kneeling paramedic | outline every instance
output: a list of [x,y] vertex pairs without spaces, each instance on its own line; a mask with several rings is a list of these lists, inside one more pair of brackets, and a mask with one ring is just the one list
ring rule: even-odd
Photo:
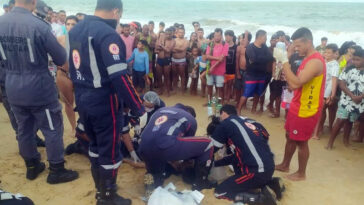
[[[233,165],[235,174],[219,184],[215,190],[215,196],[220,199],[226,199],[236,201],[243,200],[242,194],[249,191],[262,188],[263,194],[266,190],[264,186],[273,184],[272,189],[279,194],[277,194],[277,198],[281,198],[280,193],[278,180],[273,180],[274,166],[273,153],[272,153],[268,144],[268,139],[269,135],[265,128],[260,124],[252,120],[243,118],[238,116],[235,107],[231,105],[222,106],[220,118],[221,122],[212,130],[208,128],[208,134],[210,134],[214,144],[215,150],[221,148],[225,145],[231,154],[222,159],[214,163],[214,167],[222,166]],[[274,202],[272,196],[266,196],[266,200]]]
[[169,162],[174,161],[194,159],[195,161],[195,180],[192,186],[193,189],[197,190],[213,188],[213,186],[207,179],[213,159],[213,146],[210,139],[202,137],[194,137],[197,129],[197,123],[195,119],[195,113],[193,108],[180,104],[178,104],[172,107],[159,108],[153,115],[144,130],[141,136],[141,141],[139,149],[139,152],[146,165],[147,173],[145,177],[146,191],[147,196],[155,187],[163,185],[164,178],[163,174],[165,170],[165,165]]

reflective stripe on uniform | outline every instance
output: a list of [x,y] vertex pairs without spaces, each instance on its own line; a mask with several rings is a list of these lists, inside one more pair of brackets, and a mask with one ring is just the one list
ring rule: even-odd
[[0,41],[0,53],[2,60],[7,60],[4,50]]
[[27,38],[27,44],[29,52],[30,60],[33,64],[35,62],[34,59],[34,55],[32,46],[31,41],[31,39],[29,38]]
[[88,153],[90,157],[94,158],[98,158],[99,156],[99,154],[94,153],[89,150],[89,152]]
[[53,130],[54,130],[54,128],[52,120],[49,109],[47,109],[45,110],[46,114],[50,129]]
[[113,170],[118,169],[122,162],[123,161],[119,161],[118,163],[111,165],[101,165],[104,169],[109,170]]
[[97,67],[97,63],[95,53],[92,44],[92,37],[89,37],[88,40],[89,46],[89,50],[90,66],[93,77],[93,83],[95,88],[100,88],[101,86],[101,78],[98,66]]
[[125,63],[118,63],[120,64],[115,64],[111,66],[107,67],[108,74],[111,75],[113,74],[127,69],[127,64]]
[[260,157],[248,134],[242,125],[235,119],[231,119],[231,120],[238,128],[243,137],[243,138],[249,149],[256,161],[258,165],[258,172],[260,173],[264,172],[264,165],[261,158]]
[[163,110],[159,112],[162,113],[166,113],[173,114],[177,114],[177,112],[170,110]]
[[211,137],[213,145],[218,148],[222,148],[224,145],[221,143],[212,138]]
[[131,130],[129,129],[131,128],[127,125],[128,126],[124,126],[122,129],[123,132]]
[[82,123],[78,123],[77,126],[77,128],[81,130],[81,131],[85,131],[84,125]]
[[171,136],[177,128],[179,128],[182,124],[183,123],[188,121],[186,117],[184,117],[182,118],[176,122],[173,126],[170,127],[167,133],[167,135]]

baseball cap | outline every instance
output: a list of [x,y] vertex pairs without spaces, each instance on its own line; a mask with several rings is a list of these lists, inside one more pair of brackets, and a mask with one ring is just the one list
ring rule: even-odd
[[49,8],[45,2],[41,0],[38,0],[37,3],[36,8],[36,12],[38,16],[43,17],[43,18],[47,16],[49,9]]

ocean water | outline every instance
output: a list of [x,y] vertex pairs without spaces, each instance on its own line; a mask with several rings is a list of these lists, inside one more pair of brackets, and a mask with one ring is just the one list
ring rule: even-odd
[[[306,1],[265,1],[223,0],[123,0],[124,6],[123,16],[121,20],[122,23],[127,23],[131,21],[138,21],[144,24],[152,19],[156,24],[156,30],[160,21],[164,21],[168,27],[176,22],[185,24],[188,36],[193,29],[191,21],[199,21],[204,29],[206,36],[216,28],[231,29],[237,34],[241,34],[246,30],[250,30],[253,34],[259,29],[263,29],[267,31],[269,36],[280,29],[290,35],[298,28],[304,26],[310,28],[313,32],[315,45],[319,45],[321,37],[325,36],[329,38],[329,43],[336,43],[340,46],[344,41],[353,40],[364,47],[364,3],[356,2],[328,2]],[[56,10],[64,9],[70,14],[82,12],[92,15],[96,4],[96,0],[45,0],[46,3]],[[1,4],[6,0],[0,0]]]

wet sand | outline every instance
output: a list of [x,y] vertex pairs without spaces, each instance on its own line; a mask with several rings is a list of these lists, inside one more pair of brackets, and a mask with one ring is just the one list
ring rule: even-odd
[[[287,189],[280,204],[311,205],[325,204],[332,205],[340,204],[353,205],[364,204],[364,144],[354,144],[349,148],[344,147],[342,143],[342,134],[336,139],[334,150],[328,151],[324,148],[328,140],[328,132],[326,131],[321,140],[310,140],[310,147],[311,153],[307,169],[307,180],[302,182],[293,182],[283,179]],[[29,197],[38,205],[83,205],[96,204],[94,197],[95,191],[90,171],[90,165],[87,158],[76,154],[66,157],[66,167],[76,170],[80,173],[80,178],[74,182],[56,185],[50,185],[45,182],[49,170],[44,171],[35,181],[29,181],[25,179],[25,165],[18,153],[18,148],[14,132],[11,127],[8,117],[2,105],[0,109],[0,172],[1,188],[8,191],[22,194]],[[145,170],[133,168],[124,163],[119,170],[118,180],[119,194],[132,199],[134,205],[141,205],[145,204],[140,198],[144,192],[142,181]],[[260,122],[265,126],[271,135],[270,144],[277,164],[283,159],[285,139],[284,118],[275,119],[270,118],[266,112],[260,115],[252,115],[247,111],[243,111],[243,114]],[[206,108],[202,106],[205,102],[200,96],[178,95],[167,98],[162,96],[167,105],[173,105],[178,102],[184,103],[193,106],[196,110],[199,129],[196,135],[204,135],[208,123]],[[204,190],[205,198],[201,204],[213,204],[220,205],[233,203],[228,201],[214,199],[213,190]],[[66,115],[64,115],[65,132],[64,137],[65,146],[74,141]],[[173,176],[165,182],[174,182],[178,190],[189,189],[190,187],[182,182],[181,178]],[[298,165],[297,160],[297,153],[292,159],[291,172],[296,171]],[[39,148],[43,160],[46,161],[45,148]],[[284,173],[275,172],[275,176],[284,177]]]

